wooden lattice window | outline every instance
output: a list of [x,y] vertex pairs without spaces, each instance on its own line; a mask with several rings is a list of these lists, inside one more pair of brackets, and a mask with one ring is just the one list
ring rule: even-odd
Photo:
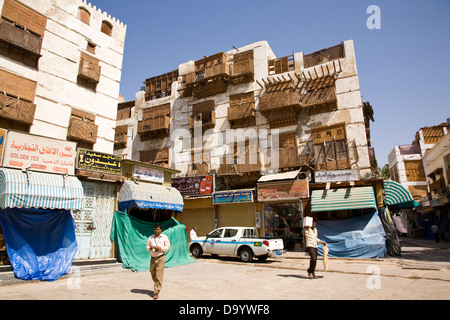
[[268,67],[269,75],[278,74],[295,70],[294,57],[293,55],[292,55],[284,57],[270,60],[269,59]]
[[312,161],[318,171],[335,170],[350,169],[350,163],[348,153],[348,148],[346,138],[345,124],[336,124],[338,125],[324,127],[312,128],[313,142],[313,159]]

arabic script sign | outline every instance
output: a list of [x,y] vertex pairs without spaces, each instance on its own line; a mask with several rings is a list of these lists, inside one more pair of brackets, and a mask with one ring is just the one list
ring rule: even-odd
[[133,176],[137,177],[141,180],[160,183],[162,184],[164,181],[164,171],[146,167],[138,165],[133,165]]
[[4,146],[4,153],[3,166],[18,169],[28,169],[38,171],[53,173],[74,175],[74,171],[76,155],[76,143],[68,141],[60,140],[12,131],[8,131],[6,142]]
[[309,197],[309,185],[307,180],[295,180],[291,181],[285,181],[262,183],[258,183],[258,201],[267,201],[290,200],[297,200],[301,198],[305,198]]
[[122,170],[122,157],[117,155],[109,154],[102,153],[86,149],[78,148],[78,154],[77,169],[82,169],[113,174],[121,174]]

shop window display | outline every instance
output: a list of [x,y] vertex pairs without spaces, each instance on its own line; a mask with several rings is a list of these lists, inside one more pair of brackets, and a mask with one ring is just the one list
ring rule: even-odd
[[284,248],[289,251],[303,250],[302,218],[303,214],[301,208],[301,202],[297,202],[293,203],[276,203],[264,204],[264,233],[266,237],[282,238],[284,243]]

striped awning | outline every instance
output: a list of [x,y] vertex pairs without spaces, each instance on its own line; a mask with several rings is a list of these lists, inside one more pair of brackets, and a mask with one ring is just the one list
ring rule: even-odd
[[391,180],[384,180],[384,185],[386,204],[389,205],[395,205],[410,204],[414,207],[419,205],[413,198],[411,194],[407,188],[401,184],[395,181]]
[[119,194],[119,204],[122,211],[133,207],[137,208],[154,209],[165,209],[178,211],[182,212],[184,204],[182,196],[178,190],[172,187],[143,182],[137,182],[125,180],[121,188]]
[[16,207],[33,208],[77,210],[82,210],[84,203],[84,195],[83,188],[80,181],[76,177],[29,171],[28,172],[12,169],[0,168],[0,208],[11,208]]
[[311,212],[328,211],[345,210],[365,208],[376,208],[376,203],[373,188],[369,186],[370,187],[362,187],[346,188],[327,190],[316,190],[312,191],[311,200]]

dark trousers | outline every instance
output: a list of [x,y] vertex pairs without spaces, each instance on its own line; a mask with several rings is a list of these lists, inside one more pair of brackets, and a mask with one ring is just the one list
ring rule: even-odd
[[317,265],[318,248],[311,247],[307,247],[306,250],[310,256],[310,265],[307,271],[309,275],[309,273],[315,273],[316,263]]
[[439,242],[440,236],[439,238],[439,233],[434,233],[435,242],[438,243],[439,243]]

